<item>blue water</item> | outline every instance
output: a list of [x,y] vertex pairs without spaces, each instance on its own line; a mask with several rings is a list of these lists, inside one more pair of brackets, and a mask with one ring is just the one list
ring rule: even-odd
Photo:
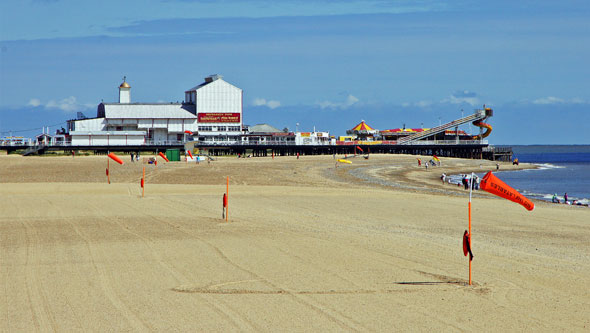
[[[562,203],[563,197],[567,192],[569,201],[577,200],[586,205],[590,202],[590,145],[573,145],[571,146],[513,146],[514,157],[518,158],[520,162],[536,164],[540,169],[516,171],[494,172],[497,177],[529,198],[545,200],[550,201],[555,192]],[[481,178],[484,174],[478,174]]]

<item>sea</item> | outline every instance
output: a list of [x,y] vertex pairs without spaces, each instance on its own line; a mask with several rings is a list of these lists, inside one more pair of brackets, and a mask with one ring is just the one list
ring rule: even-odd
[[[519,162],[535,164],[539,169],[512,171],[505,171],[493,172],[497,177],[529,198],[550,201],[555,193],[562,203],[566,192],[570,201],[576,200],[583,204],[590,204],[590,145],[518,145],[512,146],[514,158],[518,158]],[[483,173],[477,175],[483,178]]]

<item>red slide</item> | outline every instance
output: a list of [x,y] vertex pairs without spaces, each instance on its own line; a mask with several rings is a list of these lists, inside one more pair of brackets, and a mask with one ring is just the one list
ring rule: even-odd
[[472,124],[478,127],[484,128],[487,130],[481,136],[480,138],[480,135],[473,136],[474,141],[475,140],[478,140],[482,138],[485,138],[490,135],[492,130],[492,126],[486,123],[484,123],[480,121],[474,121]]

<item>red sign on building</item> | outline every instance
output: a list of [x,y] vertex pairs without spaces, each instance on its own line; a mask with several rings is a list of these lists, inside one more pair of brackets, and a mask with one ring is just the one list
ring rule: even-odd
[[240,113],[198,113],[198,122],[201,123],[240,123]]

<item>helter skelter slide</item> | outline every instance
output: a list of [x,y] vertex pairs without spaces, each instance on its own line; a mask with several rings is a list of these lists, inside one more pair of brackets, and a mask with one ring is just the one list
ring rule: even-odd
[[481,128],[485,128],[486,130],[487,131],[482,134],[474,136],[473,137],[474,140],[478,140],[484,138],[485,138],[491,134],[492,130],[492,126],[488,124],[481,121],[482,120],[479,120],[472,122],[473,125]]
[[445,131],[454,128],[457,130],[458,126],[471,122],[474,125],[481,128],[479,129],[486,128],[486,132],[472,137],[473,140],[477,140],[489,136],[492,130],[491,125],[483,122],[486,119],[493,116],[493,110],[485,105],[483,109],[475,110],[474,114],[469,115],[435,127],[398,139],[397,144],[400,145],[407,145],[419,140],[428,138]]

